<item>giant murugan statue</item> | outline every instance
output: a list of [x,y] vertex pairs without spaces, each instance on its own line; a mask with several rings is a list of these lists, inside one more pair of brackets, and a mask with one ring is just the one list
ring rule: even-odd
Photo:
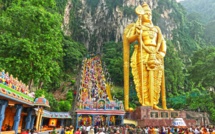
[[[124,30],[123,37],[123,49],[124,71],[124,95],[125,111],[132,111],[133,109],[129,107],[129,65],[131,65],[132,73],[134,81],[135,87],[139,101],[142,106],[150,106],[154,109],[167,109],[166,104],[165,86],[164,73],[164,57],[166,53],[166,44],[159,27],[153,25],[152,20],[152,14],[151,10],[145,2],[143,5],[139,5],[135,10],[135,11],[138,16],[136,23],[129,24]],[[134,51],[131,58],[131,63],[130,60],[130,55],[129,57],[130,49],[130,45],[135,42]],[[162,108],[158,107],[159,99],[162,94]]]

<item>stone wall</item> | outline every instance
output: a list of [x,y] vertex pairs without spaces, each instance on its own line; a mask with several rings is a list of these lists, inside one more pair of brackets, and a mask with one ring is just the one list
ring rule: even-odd
[[[183,118],[183,119],[188,127],[189,126],[203,125],[201,122],[201,124],[197,122],[196,118],[188,118],[188,113],[190,112],[186,111],[182,110],[183,111],[169,110],[155,110],[151,108],[153,107],[144,106],[140,106],[142,107],[138,107],[134,112],[128,113],[125,114],[125,118],[128,119],[135,120],[137,121],[139,126],[143,127],[148,126],[171,126],[174,118]],[[196,112],[195,112],[196,114],[198,113]],[[206,119],[205,120],[206,122]]]

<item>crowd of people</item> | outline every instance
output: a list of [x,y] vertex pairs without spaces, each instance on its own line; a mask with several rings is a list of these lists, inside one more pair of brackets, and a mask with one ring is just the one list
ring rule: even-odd
[[79,101],[77,104],[77,109],[105,109],[120,110],[124,109],[123,107],[123,103],[120,101],[110,100],[107,91],[105,73],[103,70],[101,58],[98,56],[93,56],[95,57],[86,58],[83,60],[82,65],[82,71],[80,88],[79,95]]
[[[87,57],[84,61],[83,66],[84,67],[83,70],[81,90],[81,99],[83,102],[87,100],[91,100],[96,101],[99,99],[106,99],[107,97],[105,83],[105,78],[103,74],[101,60],[98,56],[95,56],[95,57],[87,59]],[[89,89],[91,90],[88,90]]]
[[35,129],[37,128],[32,128],[34,129],[23,129],[21,130],[21,134],[39,134],[39,132]]
[[211,127],[207,126],[205,127],[201,126],[185,127],[177,127],[171,126],[167,127],[143,127],[137,126],[137,127],[129,125],[119,126],[108,126],[104,127],[94,126],[84,126],[84,125],[76,129],[76,131],[73,130],[75,129],[71,126],[69,127],[65,127],[64,130],[62,130],[60,134],[215,134],[215,127]]
[[[47,133],[52,134],[215,134],[215,126],[200,126],[182,127],[167,126],[157,127],[148,127],[150,126],[143,127],[131,125],[114,126],[97,126],[83,125],[76,129],[71,125],[58,130],[55,129],[55,128]],[[22,134],[38,134],[40,133],[36,131],[36,129],[29,130],[25,130],[23,129],[21,133]]]

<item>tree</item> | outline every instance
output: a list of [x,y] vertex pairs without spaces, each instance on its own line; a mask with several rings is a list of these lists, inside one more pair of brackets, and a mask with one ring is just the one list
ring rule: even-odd
[[59,102],[54,98],[53,94],[48,93],[45,89],[38,89],[35,93],[35,98],[38,98],[43,96],[49,101],[50,109],[48,110],[53,111],[57,111],[55,112],[60,111],[59,104]]
[[207,47],[209,48],[204,48],[197,51],[196,51],[192,57],[192,65],[189,69],[190,76],[189,77],[195,84],[196,85],[201,85],[206,88],[213,87],[214,89],[215,85],[215,73],[214,69],[215,63],[215,47]]
[[51,10],[55,8],[54,0],[46,1],[42,1],[28,0],[24,1],[16,0],[3,12],[0,18],[0,46],[1,44],[0,56],[1,68],[6,68],[4,69],[20,79],[25,83],[28,83],[30,88],[33,84],[37,87],[40,88],[44,82],[52,82],[52,77],[59,77],[60,71],[59,61],[61,60],[62,56],[62,44],[61,21],[61,16],[57,13]]
[[215,1],[213,0],[203,0],[205,1],[199,0],[185,0],[180,3],[186,8],[189,13],[191,12],[195,12],[199,13],[202,17],[202,19],[203,17],[202,22],[206,22],[206,23],[212,20],[214,20],[215,13],[214,11]]
[[103,53],[104,53],[102,59],[105,63],[107,66],[108,71],[110,74],[111,78],[116,85],[123,85],[123,67],[122,50],[122,44],[120,43],[109,42],[104,44]]
[[[0,11],[2,10],[6,10],[7,8],[8,7],[9,7],[12,2],[12,0],[0,0]],[[2,12],[0,12],[0,13],[1,13]]]
[[215,41],[214,37],[215,33],[215,21],[212,21],[210,22],[205,26],[204,35],[205,40],[207,40],[207,43],[212,45],[215,46]]
[[67,111],[71,110],[71,103],[73,103],[66,100],[64,102],[63,100],[59,102],[59,105],[60,111],[69,112]]
[[86,53],[86,49],[83,44],[76,42],[72,40],[68,37],[64,37],[63,42],[63,46],[64,54],[65,54],[63,58],[64,67],[65,71],[68,71],[75,72],[75,69],[77,69],[77,67],[81,62]]
[[183,71],[184,69],[184,64],[183,64],[181,59],[179,58],[178,53],[179,52],[175,51],[174,47],[171,41],[167,41],[167,53],[164,60],[165,62],[165,78],[166,84],[167,96],[176,95],[184,90],[181,89],[184,89],[184,82],[185,76]]
[[49,102],[50,106],[50,109],[48,110],[53,111],[62,111],[67,112],[72,109],[71,108],[72,104],[71,106],[73,99],[73,95],[71,91],[68,92],[66,96],[66,99],[64,100],[59,101],[54,98],[53,94],[52,94],[48,92],[46,92],[48,91],[44,89],[40,89],[35,92],[35,96],[36,98],[44,96]]
[[199,14],[197,13],[192,13],[188,15],[187,18],[188,21],[187,24],[189,28],[189,32],[190,32],[189,34],[193,40],[194,39],[197,43],[201,44],[201,46],[205,44],[203,36],[204,36],[204,29],[205,27],[201,21],[201,18]]

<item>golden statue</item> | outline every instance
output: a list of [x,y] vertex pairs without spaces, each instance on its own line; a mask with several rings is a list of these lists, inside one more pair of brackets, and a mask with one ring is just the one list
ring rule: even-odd
[[129,107],[129,58],[130,44],[136,41],[138,42],[134,47],[134,51],[131,58],[131,63],[132,73],[134,81],[135,87],[139,101],[142,106],[150,106],[154,109],[162,109],[157,106],[159,102],[160,92],[162,96],[162,108],[167,110],[166,103],[165,87],[164,70],[164,61],[163,59],[166,53],[166,44],[159,27],[153,25],[152,20],[152,14],[151,10],[145,2],[143,5],[139,5],[135,10],[135,11],[138,16],[137,22],[130,24],[124,29],[123,38],[123,42],[124,78],[124,95],[125,111],[132,111],[133,109]]

